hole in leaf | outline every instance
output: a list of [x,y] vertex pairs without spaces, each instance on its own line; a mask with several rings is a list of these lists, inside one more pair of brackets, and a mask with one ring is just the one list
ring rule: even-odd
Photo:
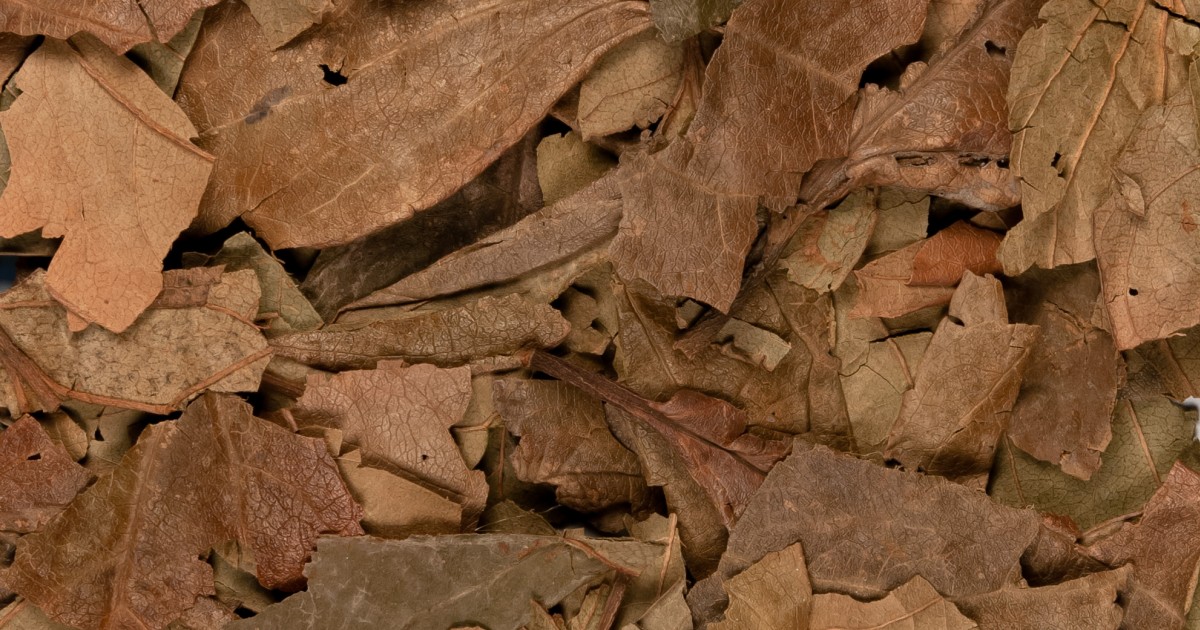
[[1061,158],[1061,154],[1056,152],[1053,157],[1051,163],[1051,167],[1057,167]]
[[348,83],[348,78],[337,70],[333,70],[327,64],[320,64],[320,67],[323,73],[323,80],[327,83],[334,86],[340,86]]
[[1140,293],[1139,292],[1136,288],[1129,288],[1128,292],[1130,296],[1136,296]]
[[41,459],[41,457],[42,457],[40,453],[34,453],[26,458],[27,461],[36,461]]
[[985,49],[991,57],[1004,58],[1006,54],[1006,48],[1000,46],[989,40],[984,42]]
[[93,439],[96,441],[104,441],[104,438],[99,428],[95,428]]
[[426,454],[421,454],[420,458],[422,462],[423,461],[425,461],[430,457]]

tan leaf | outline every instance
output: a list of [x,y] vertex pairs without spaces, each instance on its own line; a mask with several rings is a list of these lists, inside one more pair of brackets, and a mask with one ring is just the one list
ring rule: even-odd
[[874,453],[882,455],[890,431],[899,416],[906,393],[914,387],[916,374],[933,334],[925,332],[894,337],[869,344],[865,362],[842,372],[840,379],[850,421],[859,453],[866,455]]
[[319,441],[298,436],[252,415],[249,406],[235,397],[208,394],[189,407],[180,420],[156,424],[146,430],[118,468],[85,491],[45,528],[20,540],[14,565],[4,574],[5,583],[57,620],[83,629],[130,627],[160,629],[195,605],[198,596],[214,593],[211,568],[201,558],[215,544],[235,538],[253,550],[260,582],[269,587],[296,589],[303,584],[302,568],[319,533],[359,534],[360,510],[347,493],[332,460]]
[[63,509],[90,480],[91,475],[82,467],[60,446],[54,443],[39,423],[29,416],[24,416],[0,433],[0,530],[21,533],[34,532]]
[[[543,118],[550,108],[609,48],[651,26],[646,5],[612,0],[578,0],[550,3],[519,0],[483,5],[467,0],[444,3],[384,3],[356,0],[334,19],[313,30],[300,42],[272,53],[247,9],[233,3],[210,12],[181,80],[179,101],[202,131],[202,144],[219,158],[203,203],[200,226],[213,231],[240,215],[273,248],[337,245],[405,220],[445,199],[481,172]],[[454,63],[446,63],[444,50],[461,52]],[[326,73],[335,73],[335,86],[325,81]],[[248,168],[257,174],[251,181],[242,176]],[[297,173],[318,173],[322,177],[297,177]]]
[[757,230],[755,215],[758,198],[766,198],[770,205],[791,204],[799,189],[802,176],[818,159],[841,156],[847,151],[859,77],[870,61],[918,38],[925,11],[924,0],[893,2],[873,0],[846,14],[840,6],[826,3],[800,4],[778,0],[751,0],[737,10],[726,27],[724,40],[708,67],[702,101],[686,136],[650,158],[634,158],[620,168],[628,175],[623,185],[624,215],[611,251],[618,271],[626,279],[643,278],[665,295],[693,297],[727,313],[740,286],[744,259]]
[[741,4],[742,0],[649,0],[654,21],[658,29],[668,41],[678,41],[700,33],[727,20],[734,8]]
[[1116,570],[1095,573],[1059,584],[1037,588],[1024,588],[1008,587],[989,593],[959,598],[953,602],[965,615],[976,622],[981,630],[1044,627],[1059,630],[1117,630],[1126,614],[1122,604],[1129,596],[1130,567],[1124,567]]
[[519,379],[503,379],[494,383],[496,409],[509,432],[521,438],[517,448],[511,455],[515,472],[524,481],[555,485],[557,503],[585,512],[599,511],[615,505],[626,504],[635,508],[648,501],[647,490],[636,455],[618,442],[608,428],[600,402],[565,383]]
[[948,304],[954,292],[953,286],[910,286],[909,281],[912,275],[914,261],[927,239],[904,247],[875,260],[853,272],[857,288],[848,317],[855,319],[871,317],[900,317],[927,307]]
[[198,9],[215,4],[219,0],[99,0],[82,4],[68,0],[3,0],[0,4],[0,30],[27,35],[45,34],[57,39],[66,39],[77,33],[90,32],[118,53],[123,53],[137,43],[156,40],[164,43],[185,27],[191,17]]
[[1133,565],[1133,584],[1123,627],[1142,628],[1183,629],[1200,565],[1200,475],[1180,463],[1176,463],[1165,478],[1163,484],[1146,505],[1137,524],[1127,524],[1117,533],[1094,544],[1089,549],[1091,555],[1111,566],[1118,566],[1128,563]]
[[447,367],[461,365],[475,359],[513,353],[529,347],[553,347],[566,337],[570,327],[552,307],[527,300],[518,295],[508,295],[500,298],[487,297],[458,306],[435,311],[419,311],[390,318],[332,325],[316,331],[294,333],[274,338],[270,341],[276,355],[293,359],[313,366],[331,370],[371,368],[381,359],[402,359],[415,362],[428,362]]
[[[635,127],[645,129],[660,118],[666,111],[679,90],[683,80],[684,50],[681,45],[665,43],[655,31],[647,31],[615,48],[604,57],[581,83],[578,107],[579,127],[584,140],[616,133]],[[655,5],[651,3],[652,15],[657,17]]]
[[884,188],[878,192],[876,203],[879,210],[877,221],[863,256],[871,259],[895,251],[927,237],[929,205],[929,199],[927,195]]
[[839,630],[845,628],[867,628],[883,630],[970,630],[978,627],[972,620],[963,615],[955,605],[944,598],[923,578],[917,576],[890,592],[884,599],[865,603],[840,594],[821,594],[813,596],[810,630]]
[[[1007,427],[1009,414],[1017,397],[1032,348],[1038,338],[1038,327],[1020,324],[1008,325],[1006,317],[1000,321],[990,320],[964,326],[945,319],[937,328],[915,374],[913,387],[905,396],[900,413],[889,435],[884,457],[897,460],[910,470],[920,470],[974,485],[985,486],[999,439]],[[970,282],[961,285],[958,292],[971,292]]]
[[44,273],[36,272],[22,283],[0,296],[0,395],[12,413],[55,409],[61,401],[69,399],[166,415],[183,406],[188,400],[207,389],[224,392],[256,391],[271,351],[251,319],[257,308],[258,287],[250,271],[221,275],[219,268],[166,272],[165,286],[156,303],[131,327],[119,336],[96,326],[72,335],[68,330],[67,313],[46,291]]
[[416,483],[382,469],[364,466],[361,462],[362,452],[356,450],[337,456],[339,471],[351,494],[363,508],[362,527],[370,535],[391,538],[402,538],[414,535],[458,534],[462,526],[463,510],[460,504]]
[[197,132],[180,109],[135,65],[85,37],[68,41],[46,40],[12,79],[24,92],[0,118],[12,157],[13,172],[0,201],[0,236],[9,237],[40,228],[44,237],[65,237],[47,273],[46,288],[80,320],[71,324],[74,331],[93,321],[118,334],[128,328],[162,289],[162,260],[176,237],[196,215],[198,205],[214,159],[189,141]]
[[279,48],[315,24],[321,23],[326,16],[336,8],[333,0],[246,0],[246,4],[264,32],[268,47],[272,49]]
[[127,57],[144,70],[155,82],[164,93],[173,97],[186,59],[198,36],[200,27],[203,21],[204,10],[199,10],[194,14],[185,27],[166,42],[151,41],[136,45],[126,53]]
[[1122,351],[1152,340],[1161,339],[1200,323],[1193,296],[1200,287],[1200,274],[1194,268],[1200,260],[1200,235],[1193,235],[1196,229],[1192,205],[1200,186],[1200,177],[1194,172],[1200,164],[1195,105],[1191,93],[1184,90],[1164,105],[1150,108],[1133,131],[1129,142],[1113,166],[1113,176],[1121,190],[1115,192],[1095,212],[1095,247],[1103,288],[1103,300],[1107,306],[1117,347]]
[[363,463],[395,473],[424,486],[461,505],[463,525],[473,522],[482,511],[487,497],[487,486],[482,472],[468,470],[449,429],[463,418],[471,393],[469,368],[441,369],[427,364],[405,367],[403,363],[382,362],[377,369],[343,372],[335,375],[315,374],[310,376],[303,396],[292,411],[299,425],[315,425],[340,429],[346,441],[361,450]]
[[816,211],[800,227],[788,248],[794,250],[784,255],[779,264],[788,270],[788,276],[791,281],[821,293],[837,290],[862,256],[869,242],[878,218],[878,192],[863,188],[829,211]]
[[1014,445],[1037,458],[1060,466],[1065,473],[1086,480],[1101,467],[1101,456],[1113,435],[1110,426],[1118,389],[1125,381],[1124,364],[1111,336],[1097,319],[1103,308],[1100,302],[1100,278],[1093,265],[1057,269],[1052,273],[1030,271],[1014,281],[1013,320],[1038,326],[1041,331],[1040,341],[1033,346],[1019,398],[1013,408],[1008,434]]
[[998,279],[989,274],[983,277],[976,275],[968,270],[964,275],[949,305],[949,315],[968,327],[988,323],[1008,324],[1009,320],[1003,287]]
[[1140,112],[1164,100],[1183,85],[1185,64],[1199,35],[1196,29],[1151,0],[1120,0],[1099,5],[1086,0],[1051,0],[1040,13],[1046,23],[1027,32],[1017,49],[1008,96],[1010,112],[1009,127],[1015,133],[1011,166],[1021,180],[1024,219],[1009,232],[999,255],[1007,274],[1016,275],[1034,264],[1044,268],[1087,261],[1095,256],[1093,241],[1093,213],[1109,197],[1111,172],[1120,150],[1132,132]]
[[[730,601],[723,620],[708,626],[714,630],[737,630],[750,627],[766,630],[809,630],[810,625],[809,615],[814,603],[801,544],[793,544],[780,551],[770,553],[725,584]],[[820,595],[816,598],[831,596]]]
[[615,165],[615,161],[606,153],[594,145],[584,141],[577,132],[572,131],[561,135],[551,135],[541,140],[537,148],[537,162],[538,178],[545,205],[550,206],[568,197],[591,184],[602,176]]

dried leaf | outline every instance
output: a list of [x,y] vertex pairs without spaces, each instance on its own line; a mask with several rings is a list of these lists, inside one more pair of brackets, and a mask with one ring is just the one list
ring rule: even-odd
[[695,35],[726,21],[734,9],[741,4],[742,0],[650,0],[650,6],[655,25],[668,41],[678,41]]
[[537,149],[537,161],[538,179],[546,206],[552,205],[585,188],[601,177],[616,164],[614,160],[597,147],[584,141],[575,131],[564,134],[547,136],[539,143]]
[[214,593],[211,568],[200,559],[214,545],[233,538],[253,549],[260,582],[270,587],[295,589],[303,584],[301,570],[319,533],[358,534],[360,510],[350,497],[322,443],[297,436],[251,415],[250,407],[236,398],[209,394],[192,405],[177,422],[161,423],[148,428],[118,468],[85,491],[45,528],[20,540],[15,561],[3,577],[5,583],[57,620],[81,628],[141,627],[159,629],[192,608],[199,596]]
[[333,0],[246,0],[246,4],[265,34],[267,46],[272,49],[279,48],[315,24],[321,23],[327,14],[336,9]]
[[47,39],[13,78],[23,93],[0,118],[13,160],[13,173],[0,200],[0,236],[10,237],[41,228],[43,237],[65,237],[47,273],[46,284],[51,294],[72,312],[71,329],[76,332],[92,321],[116,333],[126,330],[162,289],[162,260],[173,241],[194,217],[214,159],[189,141],[197,132],[180,109],[130,61],[117,56],[93,40],[78,37],[68,42]]
[[91,479],[91,475],[83,468],[60,446],[54,443],[38,422],[29,416],[23,416],[0,434],[0,530],[21,533],[36,531],[66,506]]
[[362,451],[351,451],[337,457],[338,468],[352,496],[362,506],[363,514],[361,521],[364,530],[370,535],[391,538],[402,538],[414,535],[429,535],[458,533],[462,529],[463,511],[462,505],[423,486],[381,469],[363,466],[361,462]]
[[476,520],[487,498],[487,487],[483,472],[468,470],[449,429],[463,418],[471,393],[470,372],[468,368],[441,369],[425,364],[408,367],[398,362],[382,362],[377,369],[344,372],[335,375],[315,374],[309,377],[305,391],[292,412],[300,425],[317,425],[341,430],[347,442],[360,448],[364,463],[396,473],[462,505],[462,524],[467,525]]
[[844,628],[867,628],[883,630],[919,629],[926,630],[969,630],[977,628],[976,624],[962,614],[954,604],[944,598],[923,578],[917,576],[890,592],[884,599],[865,603],[837,593],[814,595],[812,603],[812,615],[809,624],[810,630],[838,630]]
[[1127,611],[1122,628],[1142,628],[1183,629],[1200,565],[1200,475],[1177,462],[1166,477],[1163,484],[1146,505],[1137,525],[1127,524],[1115,534],[1091,546],[1089,551],[1093,556],[1111,566],[1117,566],[1129,563],[1133,565],[1133,582]]
[[[964,483],[985,486],[998,441],[1007,427],[1009,414],[1017,397],[1030,354],[1039,334],[1038,327],[1020,324],[1008,325],[1006,317],[1000,321],[985,321],[964,326],[944,320],[934,334],[915,374],[913,388],[906,393],[900,413],[889,435],[884,457],[896,460],[909,469],[945,476]],[[972,290],[968,281],[960,287],[959,292]],[[998,286],[999,282],[989,276],[990,282]]]
[[1193,298],[1200,287],[1200,273],[1195,272],[1200,235],[1192,236],[1196,229],[1191,203],[1200,187],[1200,180],[1194,172],[1200,163],[1200,144],[1197,140],[1196,113],[1191,93],[1182,91],[1162,106],[1150,107],[1132,133],[1129,143],[1111,168],[1119,188],[1095,212],[1095,254],[1099,264],[1104,297],[1117,347],[1123,351],[1152,340],[1161,339],[1200,323]]
[[927,307],[948,304],[954,292],[953,286],[910,286],[914,260],[926,241],[919,241],[875,260],[854,272],[857,290],[854,294],[853,304],[848,316],[853,319],[872,317],[900,317]]
[[1009,318],[1002,284],[990,274],[982,277],[966,271],[951,300],[948,311],[950,317],[955,318],[965,326],[969,327],[988,323],[1005,324],[1009,323]]
[[45,34],[57,39],[66,39],[77,33],[90,32],[118,53],[123,53],[137,43],[156,40],[165,43],[185,27],[191,17],[198,9],[215,4],[219,0],[102,0],[81,4],[68,0],[4,0],[0,5],[0,30],[27,35]]
[[316,331],[294,333],[274,338],[271,343],[276,356],[290,358],[315,367],[331,370],[370,368],[382,359],[402,359],[415,362],[427,362],[449,367],[492,356],[510,354],[529,347],[552,347],[566,337],[570,327],[552,307],[527,300],[518,295],[509,295],[499,298],[487,297],[459,306],[436,311],[419,311],[391,318],[333,325]]
[[992,232],[974,227],[968,223],[959,221],[939,232],[922,243],[912,261],[912,271],[907,281],[912,286],[954,286],[961,278],[966,270],[978,275],[997,272],[1001,269],[995,257],[1000,241],[1000,236]]
[[203,391],[235,392],[256,390],[271,351],[250,319],[257,308],[258,290],[251,271],[221,275],[219,268],[166,272],[164,289],[156,303],[130,328],[119,336],[96,326],[73,335],[68,331],[68,312],[53,300],[43,284],[47,276],[37,271],[24,282],[0,296],[0,396],[13,414],[56,408],[61,400],[70,399],[161,414],[181,408],[187,401]]
[[788,270],[788,276],[791,281],[821,293],[837,290],[862,256],[869,242],[878,217],[877,207],[878,195],[874,191],[863,189],[853,194],[831,210],[814,212],[800,227],[789,246],[793,251],[782,258],[779,264]]
[[194,14],[185,27],[166,42],[151,41],[134,46],[126,55],[130,59],[147,73],[165,94],[173,97],[186,58],[195,42],[203,19],[204,10],[199,10]]
[[[240,216],[273,248],[337,245],[405,220],[447,198],[521,138],[607,49],[649,27],[648,9],[640,4],[607,0],[579,0],[550,4],[518,0],[487,6],[464,0],[448,3],[394,3],[357,0],[354,8],[315,29],[295,44],[271,54],[249,12],[235,3],[211,12],[181,80],[179,101],[201,129],[202,144],[219,158],[203,203],[201,225],[211,231]],[[461,52],[454,63],[446,63],[444,50]],[[240,175],[248,168],[257,174],[250,182]],[[334,87],[324,79],[326,72],[334,73]],[[318,173],[322,177],[297,177],[297,173]]]
[[877,220],[864,254],[867,259],[872,259],[910,245],[925,238],[928,230],[929,199],[927,195],[887,188],[883,188],[877,194],[875,203],[879,211]]
[[1038,588],[1023,588],[1007,587],[994,592],[956,599],[954,603],[965,615],[977,623],[980,630],[1002,630],[1010,628],[1048,627],[1058,630],[1116,630],[1126,613],[1121,603],[1128,597],[1130,569],[1126,568],[1096,573],[1055,585]]
[[[655,31],[648,31],[625,42],[608,53],[592,70],[580,85],[578,109],[578,123],[583,139],[587,140],[624,131],[634,127],[645,129],[660,118],[667,110],[679,91],[684,77],[683,72],[685,59],[683,46],[664,42]],[[652,16],[657,17],[655,4],[651,3]]]
[[780,551],[771,553],[730,580],[726,586],[730,601],[723,620],[709,625],[712,630],[735,630],[752,627],[764,630],[789,630],[806,629],[810,627],[809,615],[814,603],[801,545],[793,544]]
[[564,383],[518,379],[505,379],[494,382],[496,410],[503,419],[507,430],[521,439],[516,450],[511,455],[515,472],[525,482],[554,484],[558,503],[585,512],[592,512],[623,504],[636,508],[647,502],[647,490],[636,455],[619,443],[609,430],[601,404],[581,391]]
[[[324,628],[352,619],[372,627],[455,628],[483,623],[491,630],[514,630],[532,619],[529,602],[532,598],[546,606],[555,605],[580,586],[614,569],[629,571],[593,550],[588,544],[549,536],[509,535],[474,535],[462,536],[416,537],[401,541],[370,539],[322,538],[308,570],[309,590],[292,596],[255,617],[228,625],[229,629],[293,630]],[[368,612],[360,608],[358,595],[374,603]]]
[[932,336],[929,332],[888,338],[883,341],[870,343],[865,361],[842,374],[840,379],[850,421],[859,453],[866,454],[876,453],[882,456],[889,432],[899,416],[906,393],[915,385],[915,376]]

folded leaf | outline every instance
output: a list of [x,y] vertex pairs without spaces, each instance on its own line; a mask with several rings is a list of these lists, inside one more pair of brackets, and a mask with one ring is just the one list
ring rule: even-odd
[[214,545],[233,538],[253,550],[260,582],[269,587],[295,589],[303,585],[302,568],[319,533],[359,534],[360,509],[351,499],[323,445],[318,440],[301,437],[253,416],[248,405],[236,398],[209,394],[189,407],[180,420],[150,426],[118,467],[82,494],[45,528],[20,540],[14,562],[2,576],[5,583],[56,620],[84,629],[134,627],[161,629],[194,606],[199,596],[213,593],[212,569],[201,559]]
[[126,330],[162,289],[162,260],[177,236],[192,221],[213,165],[213,157],[190,142],[197,132],[182,111],[135,65],[86,37],[68,41],[46,40],[12,79],[23,93],[0,118],[12,158],[13,172],[0,200],[0,236],[10,237],[41,228],[43,237],[64,237],[46,276],[48,292],[71,311],[70,329],[77,332],[92,321],[116,333]]
[[[645,3],[622,0],[575,0],[552,3],[517,0],[486,4],[463,0],[446,3],[398,3],[358,0],[340,8],[338,18],[319,26],[295,44],[272,53],[248,10],[234,3],[211,12],[181,80],[179,99],[202,132],[200,143],[219,157],[203,204],[201,226],[216,230],[240,215],[273,248],[338,245],[405,220],[448,197],[481,172],[542,119],[553,105],[609,48],[651,26]],[[446,61],[445,50],[458,51],[454,62]],[[300,173],[321,173],[320,177],[296,176]],[[324,80],[330,72],[335,86]]]
[[785,254],[779,263],[787,270],[791,281],[821,293],[837,290],[862,256],[869,242],[879,215],[877,209],[879,194],[873,190],[864,189],[853,194],[837,206],[827,211],[814,212],[800,227],[788,248],[795,250]]
[[90,32],[118,53],[123,53],[137,43],[152,41],[166,42],[186,26],[193,13],[204,7],[216,4],[218,0],[97,0],[92,2],[80,3],[70,0],[3,0],[0,4],[0,30],[27,35],[45,34],[57,39],[66,39],[79,32]]
[[0,531],[23,533],[35,531],[63,509],[91,479],[91,474],[82,467],[60,446],[54,443],[38,422],[29,416],[24,416],[0,433]]

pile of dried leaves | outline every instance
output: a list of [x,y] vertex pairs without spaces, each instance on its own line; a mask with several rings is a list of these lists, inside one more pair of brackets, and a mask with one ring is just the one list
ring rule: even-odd
[[484,628],[498,630],[1200,628],[1192,603],[1200,564],[1200,457],[1182,400],[1200,393],[1200,179],[1200,3],[1175,0],[0,0],[1,252],[19,271],[0,308],[0,629]]

